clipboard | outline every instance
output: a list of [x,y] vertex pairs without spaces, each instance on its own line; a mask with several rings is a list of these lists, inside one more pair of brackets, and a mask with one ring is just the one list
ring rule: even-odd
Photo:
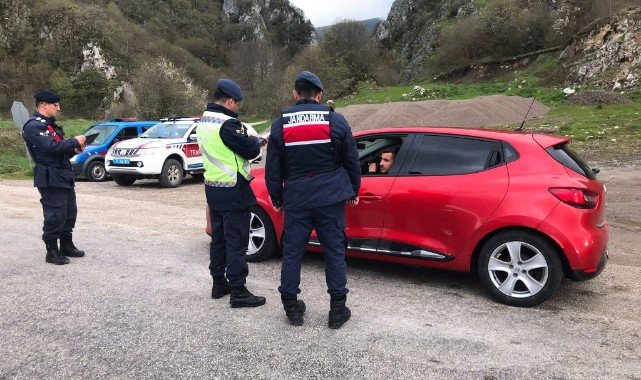
[[89,145],[94,142],[100,133],[101,132],[93,132],[93,133],[85,135],[86,139],[86,141],[85,145]]

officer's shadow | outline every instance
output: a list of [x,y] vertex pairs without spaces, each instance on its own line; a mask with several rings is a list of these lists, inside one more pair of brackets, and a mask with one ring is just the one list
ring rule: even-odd
[[[422,285],[434,289],[441,289],[444,293],[461,298],[477,298],[486,297],[477,276],[473,273],[447,271],[387,262],[377,260],[352,257],[346,257],[348,276],[348,285],[350,280],[363,281],[388,282],[390,287],[402,287]],[[317,269],[320,274],[324,276],[324,261],[322,253],[307,251],[304,257],[303,263],[304,267]]]

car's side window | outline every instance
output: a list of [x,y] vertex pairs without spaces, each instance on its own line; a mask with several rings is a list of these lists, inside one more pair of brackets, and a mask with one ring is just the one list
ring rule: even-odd
[[479,172],[504,163],[503,153],[500,143],[493,141],[460,136],[428,135],[423,135],[421,140],[417,140],[418,148],[408,174],[413,175],[458,175]]
[[387,175],[395,168],[399,165],[397,158],[406,136],[400,136],[370,136],[357,139],[357,146],[359,153],[359,158],[361,166],[361,173],[366,176]]
[[137,137],[138,135],[137,127],[126,127],[121,130],[118,136],[122,139],[129,139]]

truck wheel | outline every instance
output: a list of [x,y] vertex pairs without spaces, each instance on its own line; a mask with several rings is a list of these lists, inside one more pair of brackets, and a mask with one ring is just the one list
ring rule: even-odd
[[88,165],[87,172],[87,180],[91,182],[101,182],[105,180],[107,174],[104,163],[98,160],[95,160]]
[[129,186],[133,184],[136,180],[136,176],[126,175],[112,175],[113,178],[116,183],[121,186]]
[[159,178],[161,186],[167,188],[173,188],[178,187],[181,183],[183,179],[183,169],[181,164],[177,160],[171,159],[167,159],[164,164]]

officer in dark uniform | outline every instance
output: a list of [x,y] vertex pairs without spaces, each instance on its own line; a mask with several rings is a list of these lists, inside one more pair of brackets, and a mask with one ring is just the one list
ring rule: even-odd
[[261,144],[267,141],[254,136],[248,136],[247,130],[238,119],[239,104],[243,97],[240,87],[231,79],[225,78],[218,81],[213,98],[213,103],[209,103],[199,122],[197,134],[200,151],[203,157],[203,165],[205,169],[205,192],[210,211],[212,231],[212,241],[210,245],[210,272],[213,279],[211,298],[218,299],[230,294],[230,304],[232,308],[261,306],[266,303],[265,297],[253,295],[245,286],[248,269],[246,258],[249,240],[250,218],[249,206],[256,204],[256,199],[250,185],[251,177],[249,160],[259,155]]
[[[43,233],[42,238],[46,246],[46,262],[58,265],[63,265],[69,263],[68,257],[84,257],[84,252],[76,248],[72,239],[72,231],[75,225],[77,214],[76,196],[74,188],[74,176],[70,159],[74,154],[82,151],[86,142],[86,137],[82,135],[68,139],[64,139],[63,128],[57,125],[55,117],[60,110],[60,95],[50,91],[40,91],[35,94],[37,112],[27,121],[23,128],[23,137],[35,163],[34,172],[34,185],[40,193],[44,217]],[[58,239],[60,239],[60,248],[58,248]]]
[[347,243],[345,232],[345,204],[357,205],[361,173],[356,145],[347,121],[330,106],[320,104],[323,93],[323,87],[318,77],[311,72],[303,71],[297,75],[293,92],[296,105],[284,110],[281,117],[272,122],[266,161],[266,183],[274,208],[278,211],[284,209],[284,232],[282,238],[283,253],[280,292],[286,315],[292,325],[303,325],[304,302],[296,299],[299,292],[301,264],[312,229],[316,230],[324,252],[328,292],[331,298],[328,325],[334,329],[340,328],[350,317],[351,311],[345,306],[347,290],[345,254]]

